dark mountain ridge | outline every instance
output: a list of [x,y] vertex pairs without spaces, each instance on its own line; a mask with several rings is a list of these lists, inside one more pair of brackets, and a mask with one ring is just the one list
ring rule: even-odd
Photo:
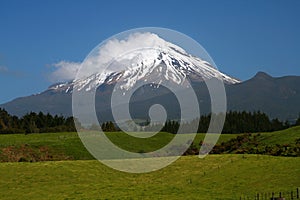
[[[236,84],[225,84],[227,99],[228,110],[239,111],[260,111],[266,113],[272,118],[278,118],[282,120],[288,120],[292,121],[298,118],[300,111],[300,76],[295,76],[273,77],[263,72],[258,72],[253,78]],[[11,114],[21,116],[29,112],[41,112],[68,116],[72,116],[72,93],[57,89],[53,85],[42,93],[25,97],[21,97],[1,105],[0,107],[5,109]],[[148,108],[155,103],[161,103],[169,111],[168,118],[175,119],[180,116],[180,112],[177,101],[170,101],[170,99],[174,99],[174,95],[169,91],[160,87],[153,92],[153,87],[148,86],[144,86],[134,93],[135,94],[130,104],[131,112],[133,118],[148,118]],[[102,113],[100,121],[104,121],[113,120],[110,109],[110,96],[114,86],[113,84],[104,84],[97,88],[96,101],[96,109],[98,113]],[[201,114],[206,114],[210,112],[210,100],[207,88],[204,82],[194,81],[192,84],[199,100]]]

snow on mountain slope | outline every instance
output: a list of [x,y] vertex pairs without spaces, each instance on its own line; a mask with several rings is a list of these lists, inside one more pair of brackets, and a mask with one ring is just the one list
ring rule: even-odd
[[[152,82],[157,85],[166,80],[171,81],[177,84],[181,84],[186,78],[193,81],[204,81],[213,78],[221,79],[228,84],[235,84],[240,82],[240,81],[225,74],[220,72],[216,69],[208,62],[190,54],[180,47],[164,40],[157,35],[152,33],[142,33],[131,42],[134,44],[139,42],[139,40],[147,44],[145,48],[135,47],[127,48],[129,49],[127,53],[120,56],[116,54],[117,50],[111,55],[111,59],[106,62],[107,63],[111,62],[106,71],[101,73],[94,73],[82,78],[65,83],[61,83],[50,87],[49,90],[54,90],[69,93],[71,93],[73,89],[89,91],[98,87],[102,84],[111,84],[119,81],[121,89],[128,90],[134,86],[139,81]],[[104,50],[108,46],[115,41],[109,41],[107,45],[103,47]]]

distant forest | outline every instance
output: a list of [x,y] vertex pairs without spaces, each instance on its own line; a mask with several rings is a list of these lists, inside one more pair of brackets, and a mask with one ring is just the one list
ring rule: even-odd
[[[300,115],[294,124],[287,121],[283,122],[276,118],[271,120],[266,114],[259,111],[257,112],[247,112],[245,111],[241,112],[235,111],[231,111],[226,114],[226,118],[222,132],[222,133],[229,134],[248,133],[265,132],[269,132],[281,130],[294,126],[300,125]],[[192,121],[187,123],[183,123],[184,129],[187,133],[192,131],[189,131],[189,127],[194,127],[198,125],[197,133],[206,133],[208,129],[210,122],[211,118],[211,114],[209,115],[205,115],[200,117],[200,119],[196,119]],[[173,134],[177,133],[180,125],[178,121],[168,121],[163,125],[162,131],[168,132]],[[155,130],[155,126],[151,127],[151,126],[146,129],[148,131]]]
[[74,122],[73,117],[66,118],[62,116],[57,115],[53,116],[49,114],[45,114],[41,112],[37,114],[33,112],[27,114],[20,118],[16,116],[12,116],[5,110],[0,108],[0,134],[24,133],[26,134],[33,133],[37,133],[60,132],[71,132],[76,131]]
[[[23,134],[36,133],[61,132],[71,132],[76,131],[75,125],[73,117],[53,116],[49,114],[45,114],[41,112],[37,114],[33,112],[27,114],[20,118],[16,116],[12,116],[5,110],[0,108],[0,134],[25,133]],[[231,111],[226,114],[226,119],[222,133],[232,134],[235,133],[245,133],[268,132],[286,129],[292,126],[300,125],[300,115],[296,122],[292,124],[286,121],[284,122],[277,119],[270,119],[265,113],[259,112],[241,112]],[[200,119],[196,119],[190,122],[185,122],[182,126],[186,126],[187,133],[189,132],[187,128],[198,124],[198,133],[203,133],[207,132],[211,117],[211,115],[205,115],[200,117]],[[168,121],[163,125],[162,131],[176,134],[179,127],[179,121]],[[101,124],[103,131],[110,132],[119,130],[112,121]],[[157,130],[155,125],[146,127],[145,131]],[[94,130],[93,125],[90,129]]]

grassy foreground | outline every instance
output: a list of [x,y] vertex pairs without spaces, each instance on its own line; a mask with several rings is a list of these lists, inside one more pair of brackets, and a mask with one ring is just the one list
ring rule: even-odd
[[0,199],[103,199],[221,199],[238,199],[242,195],[254,196],[256,192],[289,191],[300,185],[299,173],[300,175],[300,158],[293,158],[277,157],[253,155],[210,155],[202,160],[195,156],[189,156],[183,157],[171,165],[161,170],[155,172],[144,174],[130,174],[116,171],[107,167],[95,160],[91,161],[63,161],[47,162],[25,163],[0,163]]

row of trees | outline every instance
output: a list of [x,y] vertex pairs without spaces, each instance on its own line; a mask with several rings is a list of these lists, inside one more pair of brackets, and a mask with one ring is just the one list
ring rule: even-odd
[[20,118],[15,116],[11,116],[8,112],[0,108],[0,134],[19,133],[38,133],[53,132],[76,131],[74,122],[73,117],[66,118],[62,116],[57,115],[53,116],[49,114],[44,114],[41,112],[37,114],[33,112],[27,114]]
[[[290,123],[287,121],[283,122],[278,119],[270,119],[265,113],[259,112],[245,112],[231,111],[226,114],[226,117],[222,133],[232,134],[234,133],[269,132],[281,130],[291,127],[291,126],[300,125],[300,115],[298,119],[295,123]],[[196,119],[190,122],[183,123],[183,129],[186,133],[191,132],[195,132],[190,128],[194,127],[198,127],[197,133],[203,133],[207,132],[211,119],[211,115],[205,115],[200,117],[200,119]],[[178,133],[178,129],[180,125],[178,121],[168,121],[163,125],[162,131],[173,133]],[[146,128],[147,131],[156,130],[157,124]]]
[[[73,117],[53,116],[49,114],[44,114],[41,112],[37,114],[33,112],[27,114],[20,118],[11,115],[5,110],[0,108],[0,134],[9,133],[30,133],[53,132],[76,131]],[[295,125],[300,125],[300,115],[296,122],[291,125],[288,121],[284,122],[277,119],[270,119],[265,113],[259,112],[242,112],[232,111],[227,113],[222,133],[237,133],[270,132],[285,129]],[[195,132],[191,127],[198,127],[197,132],[199,133],[203,133],[207,132],[211,119],[212,115],[205,115],[200,117],[200,119],[196,119],[190,122],[183,123],[183,127],[184,133]],[[145,131],[149,131],[158,130],[157,126],[162,127],[162,131],[169,132],[174,134],[178,133],[180,125],[178,121],[167,121],[163,126],[158,124],[154,125],[146,126]],[[111,132],[120,130],[113,122],[107,122],[100,125],[103,131]]]

